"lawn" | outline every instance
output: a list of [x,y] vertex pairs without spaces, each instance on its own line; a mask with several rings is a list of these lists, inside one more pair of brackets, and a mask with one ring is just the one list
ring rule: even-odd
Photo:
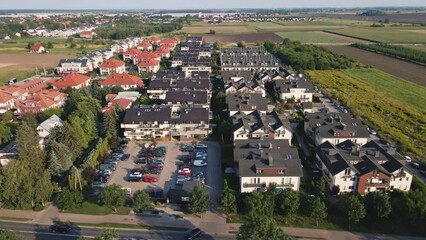
[[8,221],[14,221],[25,222],[33,220],[34,219],[26,218],[10,217],[0,217],[0,222],[1,220]]
[[[353,114],[361,119],[369,126],[377,130],[380,136],[385,138],[398,145],[400,151],[404,152],[410,152],[419,160],[426,161],[426,142],[423,140],[426,135],[426,127],[425,111],[420,110],[419,108],[424,100],[424,88],[419,90],[420,86],[413,85],[376,70],[370,74],[365,70],[353,70],[348,72],[335,70],[327,71],[307,71],[308,75],[314,83],[320,86],[323,92],[345,105]],[[415,96],[417,96],[414,101],[420,103],[410,104],[406,103]],[[409,91],[415,91],[411,95]],[[401,96],[395,96],[401,93]]]
[[368,40],[373,41],[391,43],[426,43],[426,35],[420,32],[414,32],[420,28],[416,27],[392,27],[388,26],[386,27],[355,27],[338,29],[330,30],[329,31],[347,36],[349,36]]
[[405,47],[410,48],[421,51],[426,52],[426,45],[407,45],[403,47]]
[[93,203],[85,201],[80,208],[68,210],[63,212],[70,213],[80,214],[95,215],[106,215],[111,214],[124,215],[128,215],[130,212],[131,208],[127,207],[119,207],[117,208],[117,212],[115,212],[110,208],[104,205],[100,205]]
[[4,84],[8,83],[9,80],[13,78],[17,78],[18,81],[28,78],[34,75],[35,75],[35,70],[23,69],[9,69],[6,67],[2,68],[0,68],[0,85],[4,85]]
[[335,43],[342,42],[335,38],[322,35],[315,31],[290,31],[288,32],[276,32],[276,34],[283,38],[288,38],[294,41],[299,41],[303,43]]

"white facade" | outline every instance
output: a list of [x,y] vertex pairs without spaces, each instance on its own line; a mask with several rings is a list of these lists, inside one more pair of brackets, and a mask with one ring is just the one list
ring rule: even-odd
[[392,191],[396,189],[403,191],[409,191],[411,186],[412,178],[413,180],[413,175],[404,169],[405,170],[400,169],[392,173],[390,184],[390,191]]
[[113,73],[125,73],[125,65],[123,64],[122,66],[118,67],[110,67],[112,68],[108,67],[103,68],[101,67],[99,68],[101,76],[102,75],[111,75]]
[[367,143],[368,142],[368,138],[358,138],[354,137],[346,138],[339,137],[333,138],[323,138],[318,135],[320,134],[315,134],[315,143],[317,146],[327,141],[335,145],[345,141],[348,140],[349,140],[357,144],[363,145]]
[[209,71],[207,72],[211,73],[211,67],[209,66],[184,66],[183,68],[182,66],[182,71],[188,73],[190,73],[196,71]]
[[290,92],[284,92],[280,94],[280,98],[286,100],[284,99],[289,99],[293,98],[296,100],[294,101],[307,102],[312,102],[313,93],[311,92],[307,92],[305,88],[292,88],[291,87]]
[[271,176],[267,177],[263,176],[259,176],[257,177],[254,176],[250,177],[240,177],[240,186],[241,192],[251,192],[259,190],[264,190],[268,185],[272,183],[276,184],[277,188],[285,189],[290,188],[296,191],[300,190],[299,189],[300,183],[300,177],[296,176],[292,177],[293,176]]
[[233,132],[234,141],[237,140],[257,139],[262,138],[284,139],[289,141],[289,145],[291,143],[292,135],[291,131],[287,130],[285,127],[281,126],[281,127],[275,130],[275,133],[271,132],[270,133],[268,129],[261,128],[251,133],[246,129],[243,127]]

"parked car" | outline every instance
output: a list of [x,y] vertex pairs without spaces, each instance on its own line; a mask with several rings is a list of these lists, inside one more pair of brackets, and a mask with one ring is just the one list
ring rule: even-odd
[[137,164],[147,164],[147,160],[143,158],[139,158],[135,160],[134,163]]
[[183,182],[191,180],[191,177],[182,175],[178,175],[176,181],[176,185],[182,185],[183,183]]
[[196,144],[195,148],[198,149],[206,149],[209,147],[207,145],[203,144]]
[[49,227],[49,231],[52,232],[63,233],[67,233],[71,231],[72,229],[73,228],[69,225],[65,224],[54,224]]
[[154,164],[150,163],[152,164],[149,164],[149,168],[152,169],[158,169],[163,170],[163,166],[162,165]]
[[157,182],[158,180],[156,177],[152,176],[144,176],[143,181],[146,182]]
[[120,158],[124,155],[121,153],[112,153],[111,156],[111,158]]
[[187,233],[185,236],[187,240],[192,240],[198,238],[201,234],[201,230],[199,228],[195,228],[188,232]]
[[108,169],[104,169],[106,170],[103,170],[102,174],[103,172],[103,175],[111,175],[112,174],[112,170]]
[[194,147],[191,145],[181,145],[180,148],[181,151],[186,152],[190,152],[194,151]]
[[181,169],[181,170],[186,168],[191,169],[191,165],[189,164],[184,164],[180,166],[179,169]]
[[150,174],[160,174],[162,170],[159,168],[153,168],[155,169],[151,169],[147,170],[147,173]]
[[191,169],[187,168],[181,168],[183,169],[179,169],[178,172],[179,175],[184,175],[189,173],[190,174],[191,173]]
[[129,176],[127,179],[128,182],[142,182],[143,180],[142,175],[138,176],[134,176],[130,175]]
[[411,162],[412,160],[410,156],[404,156],[404,157],[407,162]]
[[207,166],[207,162],[205,160],[201,159],[196,159],[195,161],[194,159],[193,166],[199,167],[202,167]]
[[203,158],[207,157],[207,154],[202,152],[197,152],[195,156],[197,158]]
[[123,154],[121,158],[119,158],[123,161],[127,161],[130,157],[130,154]]
[[197,172],[193,174],[193,178],[205,178],[204,172],[200,171]]
[[410,164],[413,168],[418,169],[420,169],[420,164],[416,162],[410,162]]
[[375,130],[371,129],[369,129],[369,133],[373,135],[376,135],[377,133]]
[[106,186],[105,183],[104,183],[100,181],[94,181],[93,183],[92,181],[91,187],[94,188],[104,188]]

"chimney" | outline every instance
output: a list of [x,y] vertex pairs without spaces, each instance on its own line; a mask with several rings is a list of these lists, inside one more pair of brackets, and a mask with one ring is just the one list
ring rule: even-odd
[[273,166],[273,159],[269,154],[268,156],[268,164],[269,166]]
[[355,145],[356,146],[352,146],[351,151],[352,154],[356,154],[357,152],[357,146]]
[[377,150],[377,152],[376,150],[374,156],[377,157],[381,156],[380,155],[380,151]]
[[269,143],[269,148],[272,149],[272,143]]
[[344,130],[348,129],[347,128],[346,124],[342,123],[341,122],[342,129]]
[[258,143],[258,149],[262,149],[261,143]]

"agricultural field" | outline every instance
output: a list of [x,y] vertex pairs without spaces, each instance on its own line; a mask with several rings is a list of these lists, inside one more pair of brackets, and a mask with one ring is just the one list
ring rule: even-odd
[[[399,148],[403,152],[410,152],[419,160],[426,161],[426,142],[423,140],[426,135],[426,119],[424,118],[426,111],[420,106],[425,106],[426,102],[426,88],[416,85],[383,73],[377,70],[354,69],[350,70],[307,71],[307,74],[314,83],[319,85],[323,92],[342,102],[348,107],[353,114],[361,119],[369,126],[377,130],[381,136],[397,144]],[[411,99],[415,99],[418,103],[413,103]],[[396,96],[399,94],[403,96]]]
[[3,85],[7,82],[12,78],[17,78],[18,80],[22,80],[36,74],[36,69],[40,72],[42,71],[44,66],[47,69],[51,68],[56,67],[58,63],[61,58],[70,58],[75,57],[74,55],[58,54],[41,54],[19,53],[14,54],[0,54],[0,85]]
[[375,22],[379,21],[383,21],[387,18],[394,23],[399,23],[422,24],[426,24],[426,13],[424,12],[417,13],[411,12],[412,13],[407,12],[403,13],[389,13],[384,16],[366,16],[356,15],[356,13],[352,13],[334,14],[333,13],[327,14],[309,14],[304,16],[309,16],[324,17],[337,19],[357,21],[375,21]]
[[253,33],[257,32],[255,27],[247,26],[249,25],[229,24],[225,24],[221,25],[212,25],[202,26],[192,25],[184,26],[182,30],[178,31],[179,32],[183,32],[189,34],[208,34],[210,30],[214,30],[217,34],[226,34],[247,33]]
[[410,48],[421,51],[426,52],[426,44],[424,45],[405,45],[404,47]]
[[350,37],[358,38],[371,41],[389,43],[412,43],[410,44],[419,43],[426,43],[426,34],[417,30],[424,30],[424,28],[418,27],[395,27],[387,26],[385,27],[360,27],[344,28],[333,30],[328,31]]
[[54,46],[52,49],[47,49],[49,52],[49,54],[67,54],[74,55],[81,54],[82,51],[91,52],[103,48],[107,46],[105,41],[105,45],[101,44],[94,44],[94,41],[90,40],[74,39],[73,43],[77,44],[75,48],[70,48],[70,44],[66,42],[68,39],[50,38],[35,38],[30,37],[26,38],[5,40],[0,41],[0,54],[19,53],[24,53],[28,51],[26,48],[29,42],[38,43],[43,43],[52,42]]
[[358,39],[347,37],[342,36],[329,33],[320,31],[289,31],[285,32],[277,32],[276,34],[282,37],[283,38],[288,38],[294,41],[299,41],[303,43],[322,44],[320,43],[327,44],[344,44],[364,42],[366,42]]
[[238,42],[243,41],[247,43],[254,43],[268,41],[278,42],[282,42],[283,39],[279,36],[273,33],[251,33],[247,34],[236,34],[232,35],[228,34],[209,34],[203,35],[204,40],[207,42],[214,42],[218,41],[224,43],[234,43]]
[[327,48],[339,54],[345,55],[358,61],[363,64],[371,66],[390,74],[395,76],[412,82],[422,86],[426,86],[426,68],[422,66],[393,58],[375,53],[363,50],[348,46],[324,46]]

